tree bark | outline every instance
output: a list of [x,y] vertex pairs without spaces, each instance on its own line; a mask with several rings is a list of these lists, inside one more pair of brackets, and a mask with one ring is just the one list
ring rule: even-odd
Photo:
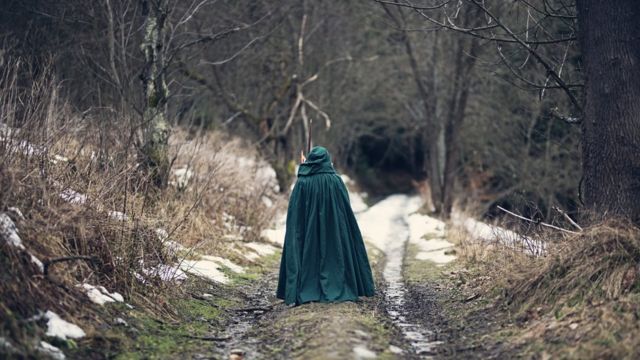
[[450,216],[454,199],[454,185],[458,177],[460,170],[460,133],[464,120],[470,92],[472,79],[472,71],[478,55],[479,43],[478,39],[474,38],[470,38],[468,45],[465,49],[466,42],[460,41],[457,46],[457,51],[455,52],[454,83],[453,91],[450,97],[449,107],[444,130],[445,155],[441,197],[442,195],[442,217],[447,218]]
[[640,2],[636,0],[577,0],[579,31],[579,39],[586,78],[586,95],[582,126],[583,182],[583,193],[585,206],[597,216],[624,216],[636,222],[640,221],[640,37]]
[[141,47],[145,61],[143,72],[141,76],[143,84],[145,105],[143,114],[144,136],[144,144],[142,150],[143,161],[150,173],[155,185],[161,188],[167,186],[170,164],[168,150],[168,142],[170,134],[170,126],[166,117],[168,90],[165,78],[164,43],[165,22],[168,14],[168,7],[167,0],[158,0],[154,1],[142,0],[142,13],[145,19],[143,41]]

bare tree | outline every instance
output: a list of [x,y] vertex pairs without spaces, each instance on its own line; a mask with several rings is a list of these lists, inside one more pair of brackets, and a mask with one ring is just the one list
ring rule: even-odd
[[[407,30],[409,26],[405,13],[406,7],[400,1],[380,3],[395,25],[401,32],[401,37],[424,110],[421,128],[428,146],[427,155],[427,170],[431,192],[431,202],[436,212],[445,217],[449,216],[453,202],[454,184],[460,172],[459,153],[459,137],[464,119],[473,77],[472,71],[479,53],[479,38],[473,37],[463,40],[438,38],[438,27],[423,30],[423,32],[431,34],[431,57],[428,65],[429,71],[423,71],[424,66],[418,58],[410,35]],[[468,27],[477,24],[480,13],[475,9],[468,9],[455,16],[460,23]],[[447,74],[439,77],[437,69],[446,63]],[[438,83],[448,83],[440,89]],[[391,4],[395,5],[395,9],[391,9]],[[427,63],[426,58],[422,63]]]
[[153,179],[156,186],[163,187],[167,184],[170,165],[168,149],[170,132],[170,125],[167,119],[167,100],[169,92],[165,77],[165,60],[164,55],[166,23],[169,13],[168,0],[142,0],[142,14],[145,19],[143,41],[141,45],[145,60],[143,72],[141,76],[144,92],[144,111],[143,115],[144,131],[144,144],[142,148],[143,162],[151,170]]
[[[561,89],[573,105],[574,116],[557,115],[558,117],[573,123],[582,122],[583,184],[583,196],[587,209],[601,215],[620,215],[640,221],[640,185],[638,149],[640,145],[640,124],[638,94],[639,73],[635,68],[639,60],[640,45],[635,35],[640,27],[633,17],[640,15],[640,5],[632,0],[609,2],[594,0],[579,0],[575,2],[558,0],[522,1],[515,5],[493,4],[478,0],[433,2],[430,6],[417,5],[409,1],[397,2],[376,0],[381,3],[410,8],[432,25],[495,43],[501,60],[515,78],[530,87],[539,89],[541,98],[547,89]],[[505,56],[504,46],[515,45],[526,52],[525,64],[532,60],[542,68],[545,80],[540,83],[524,76],[520,66],[516,66]],[[580,97],[580,91],[584,85],[567,75],[566,64],[568,49],[577,39],[580,43],[586,80],[584,104]],[[462,5],[473,7],[481,11],[484,22],[474,27],[456,23],[455,16]],[[526,24],[521,26],[509,16],[508,6],[522,6],[526,13]],[[550,46],[566,46],[559,56],[545,50]],[[443,15],[442,21],[435,14]],[[549,27],[549,21],[556,24]]]

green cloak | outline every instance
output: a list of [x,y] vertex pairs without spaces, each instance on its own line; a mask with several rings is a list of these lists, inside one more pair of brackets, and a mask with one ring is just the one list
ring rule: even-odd
[[282,254],[277,292],[277,297],[284,300],[286,304],[300,304],[312,302],[355,301],[360,296],[372,296],[374,292],[374,284],[366,251],[361,234],[351,207],[346,187],[333,168],[329,154],[324,147],[314,147],[307,159],[299,168],[297,181],[290,197],[287,215],[285,240]]

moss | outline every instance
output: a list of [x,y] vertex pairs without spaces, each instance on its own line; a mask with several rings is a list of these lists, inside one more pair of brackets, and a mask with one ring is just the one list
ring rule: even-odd
[[409,243],[405,254],[405,260],[403,270],[404,279],[409,283],[416,282],[434,282],[440,280],[442,280],[446,273],[455,267],[455,261],[444,265],[440,266],[432,261],[426,260],[417,260],[416,256],[419,251],[419,247],[417,245]]
[[281,256],[281,251],[277,251],[274,253],[260,258],[260,263],[246,267],[244,273],[236,273],[227,268],[222,265],[221,270],[230,278],[232,286],[242,285],[246,285],[257,280],[263,276],[273,271],[273,269],[277,269]]
[[[365,344],[371,350],[376,352],[380,359],[393,359],[398,357],[387,350],[394,336],[391,325],[387,321],[383,314],[378,312],[375,306],[374,299],[367,299],[356,303],[351,302],[339,303],[312,303],[297,307],[284,309],[272,317],[264,320],[260,332],[256,331],[254,335],[260,339],[263,347],[260,352],[267,358],[299,358],[306,359],[353,358],[353,349],[356,345]],[[366,338],[360,338],[360,333],[367,333]]]

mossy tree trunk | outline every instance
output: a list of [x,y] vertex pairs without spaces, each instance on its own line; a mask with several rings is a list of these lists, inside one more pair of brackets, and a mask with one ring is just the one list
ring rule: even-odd
[[167,119],[167,107],[168,89],[165,79],[164,41],[165,27],[169,9],[167,0],[142,0],[142,13],[145,20],[144,29],[144,36],[141,48],[144,55],[145,63],[141,77],[143,85],[145,103],[143,116],[144,142],[142,149],[142,162],[148,170],[155,185],[161,188],[167,185],[170,166],[168,150],[168,142],[170,134],[170,125]]

